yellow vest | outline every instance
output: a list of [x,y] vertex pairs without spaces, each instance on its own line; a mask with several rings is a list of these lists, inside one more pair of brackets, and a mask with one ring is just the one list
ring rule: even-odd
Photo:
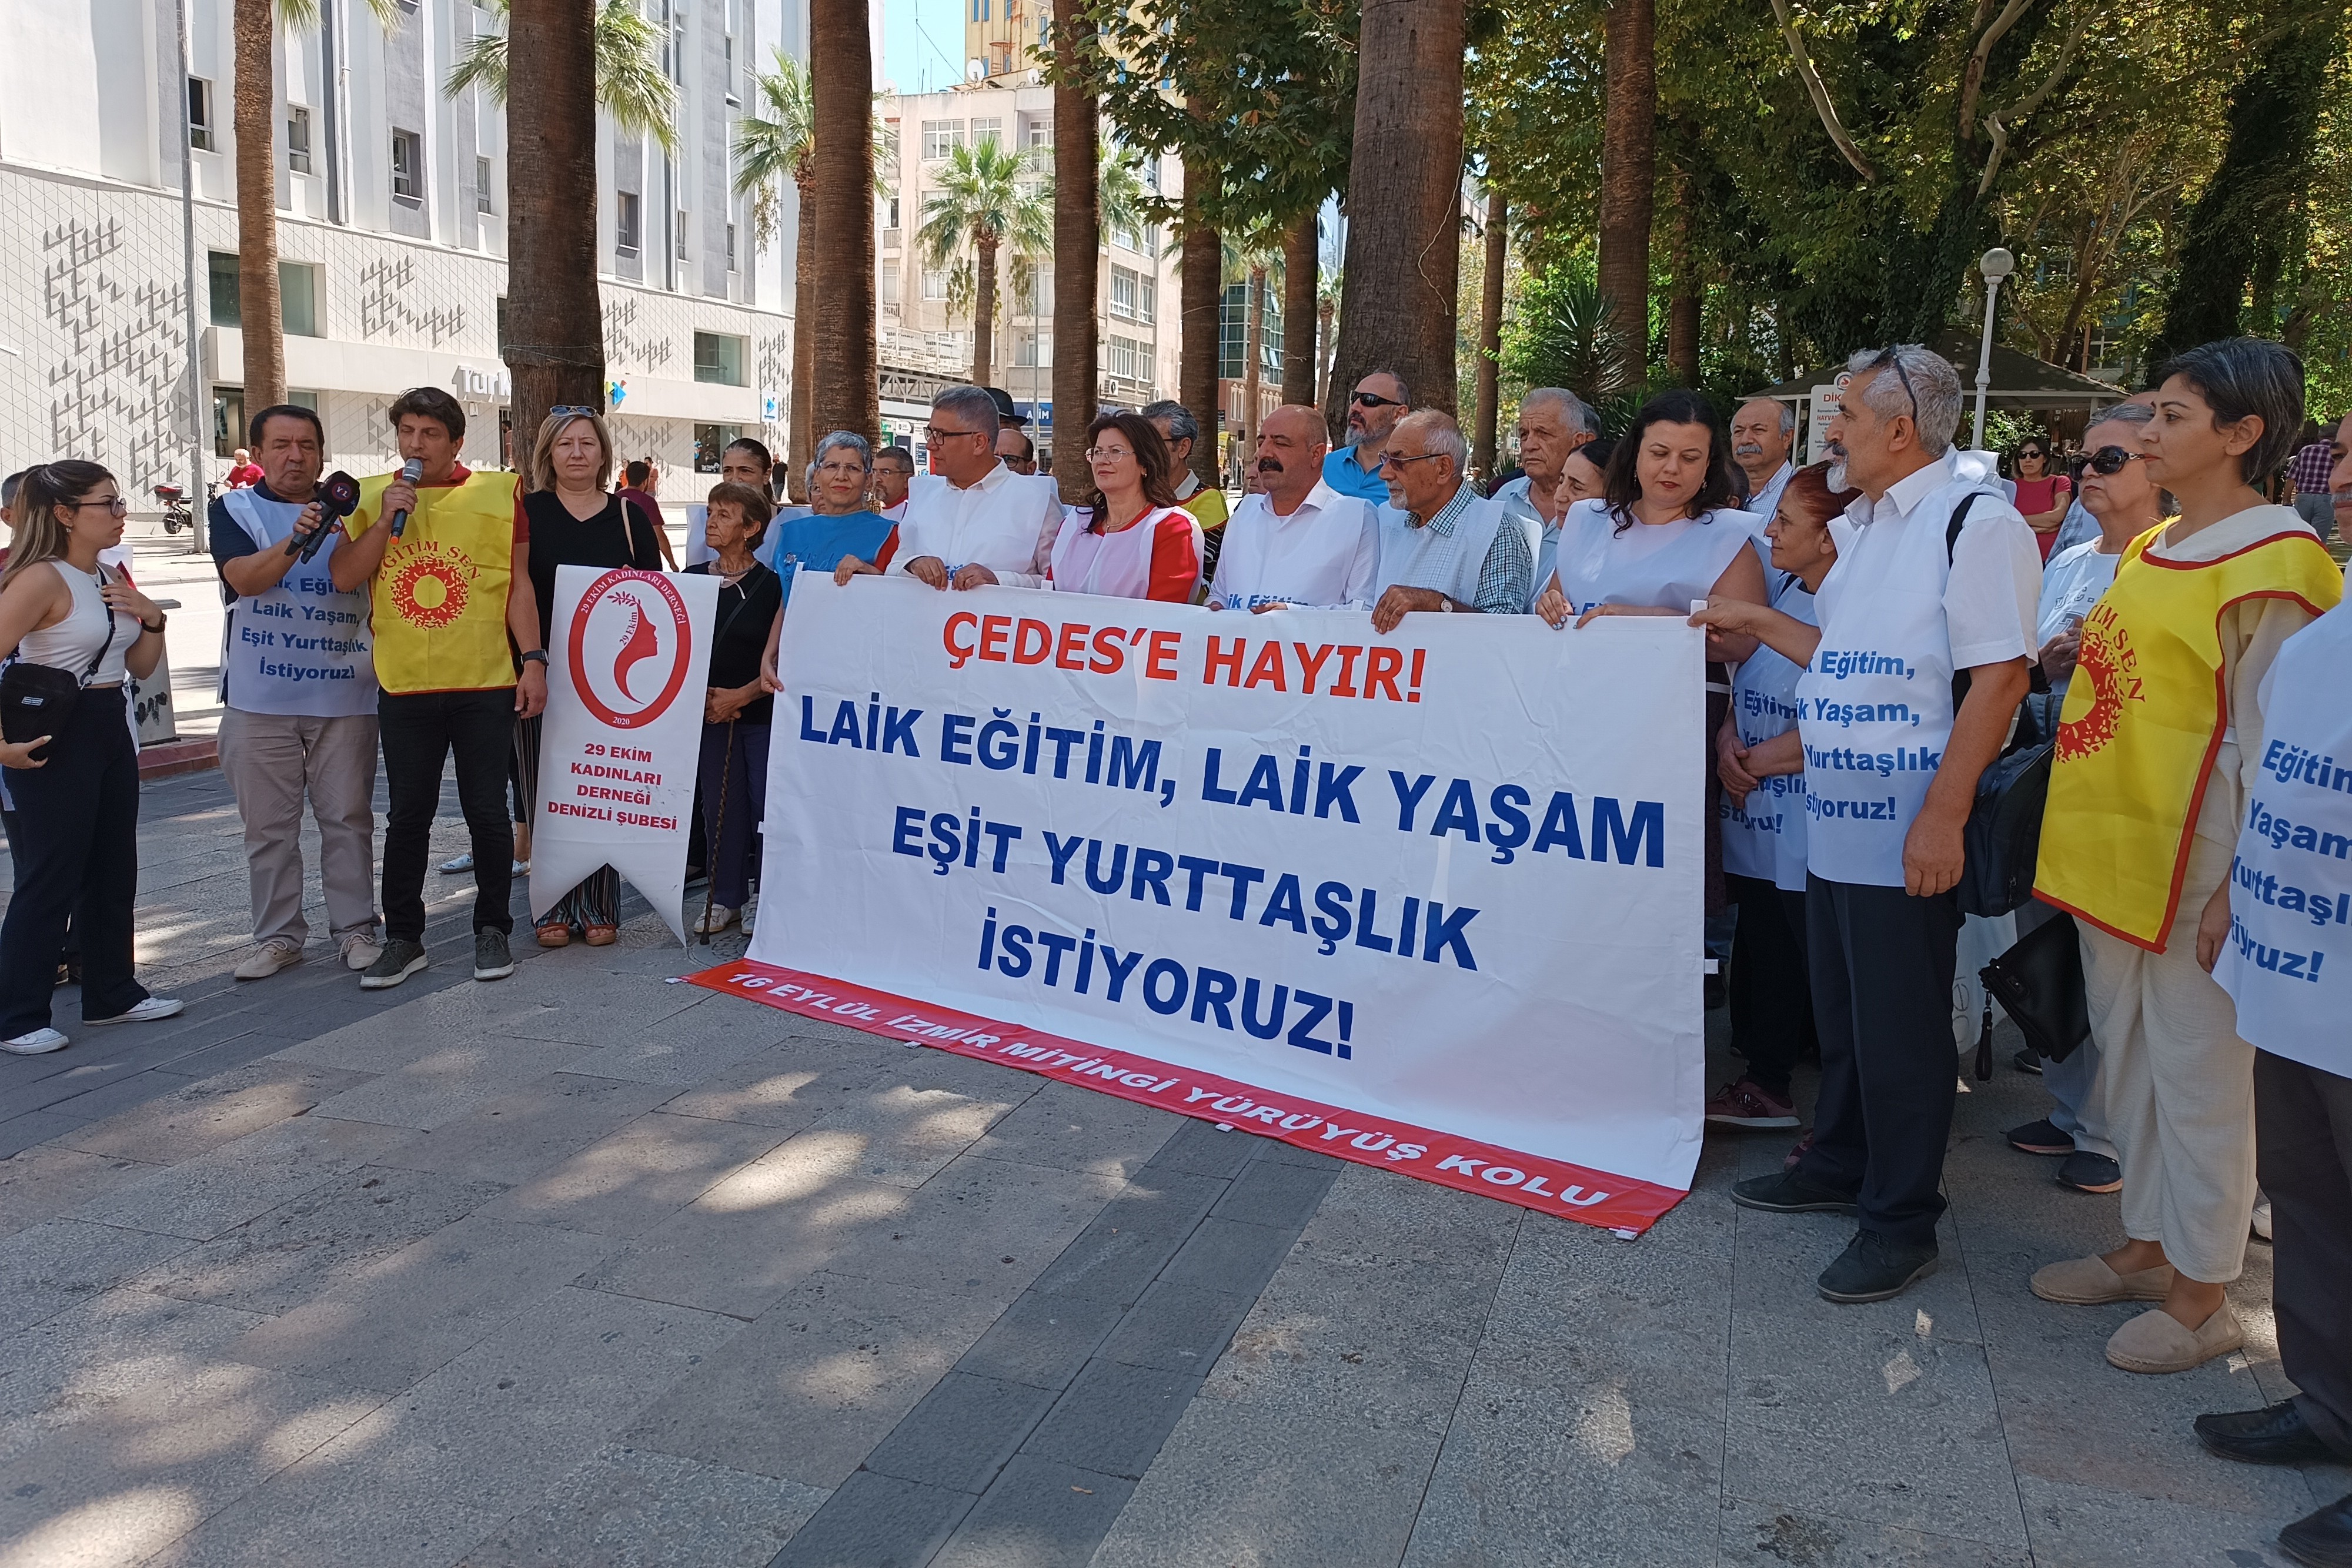
[[2083,622],[2079,661],[2063,706],[2040,843],[2036,896],[2149,951],[2162,952],[2180,900],[2192,834],[2217,753],[2231,723],[2223,689],[2220,618],[2229,608],[2252,599],[2284,599],[2318,616],[2343,598],[2344,578],[2315,537],[2303,531],[2276,534],[2214,561],[2185,562],[2146,556],[2161,525],[2127,547],[2113,584]]
[[1178,505],[1192,516],[1205,532],[1220,528],[1228,520],[1230,508],[1228,500],[1223,490],[1213,486],[1203,485],[1190,497],[1180,501]]
[[[516,476],[500,472],[477,472],[456,486],[419,487],[417,505],[400,538],[391,543],[371,586],[375,668],[382,689],[396,694],[510,687],[516,681],[506,622],[515,532]],[[362,480],[361,502],[349,522],[349,533],[357,538],[378,521],[383,494],[397,476],[386,475]]]

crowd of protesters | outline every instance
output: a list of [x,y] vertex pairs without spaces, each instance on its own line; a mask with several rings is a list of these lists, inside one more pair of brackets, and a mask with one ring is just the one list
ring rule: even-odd
[[[988,585],[1201,604],[1208,612],[1366,612],[1381,635],[1414,614],[1529,615],[1572,637],[1613,616],[1678,616],[1705,630],[1706,731],[1686,740],[1707,792],[1706,909],[1735,912],[1723,994],[1741,1074],[1705,1103],[1716,1128],[1800,1130],[1800,1068],[1819,1060],[1809,1127],[1779,1169],[1733,1187],[1748,1208],[1853,1216],[1853,1235],[1816,1282],[1837,1303],[1888,1300],[1936,1268],[1957,1077],[1953,1003],[1970,821],[1989,768],[2035,733],[2051,751],[2033,894],[2002,930],[2019,941],[2068,921],[2090,1038],[2063,1058],[2021,1060],[2049,1089],[2051,1114],[2009,1134],[2074,1191],[2120,1194],[2116,1245],[2042,1266],[2021,1283],[2053,1304],[2148,1303],[2107,1341],[2108,1360],[2137,1374],[2185,1372],[2244,1343],[2229,1299],[2262,1205],[2275,1239],[2278,1339],[2295,1399],[2196,1424],[2215,1453],[2265,1463],[2352,1458],[2352,709],[2336,694],[2352,653],[2342,573],[2321,546],[2352,476],[2346,435],[2305,425],[2302,364],[2276,343],[2231,339],[2160,366],[2147,392],[2091,416],[2076,462],[2038,436],[1998,460],[1956,447],[1963,391],[1951,363],[1917,344],[1855,353],[1818,464],[1797,465],[1793,410],[1756,398],[1724,422],[1697,392],[1660,392],[1610,437],[1594,405],[1569,388],[1534,388],[1520,401],[1517,471],[1486,493],[1456,423],[1385,369],[1359,379],[1336,450],[1320,411],[1285,405],[1259,422],[1239,503],[1193,476],[1200,419],[1178,402],[1101,413],[1052,473],[1003,392],[959,385],[938,395],[922,434],[928,463],[843,431],[818,442],[803,506],[778,507],[777,464],[756,440],[728,446],[715,489],[687,512],[688,569],[721,581],[700,761],[706,933],[750,923],[781,633],[798,572],[903,576],[950,593]],[[305,805],[318,823],[330,940],[366,988],[393,988],[424,967],[425,840],[451,757],[472,849],[476,979],[511,973],[509,889],[533,807],[556,568],[676,566],[648,463],[622,463],[597,410],[551,409],[518,479],[464,465],[465,413],[446,392],[418,388],[389,413],[405,471],[366,480],[347,518],[321,503],[322,428],[307,408],[265,408],[248,428],[253,474],[214,503],[213,549],[230,608],[220,754],[246,828],[255,939],[236,976],[260,980],[306,957],[299,837]],[[122,691],[159,656],[163,614],[98,557],[120,540],[125,507],[112,474],[68,460],[10,480],[14,545],[0,578],[0,651],[32,679],[0,685],[16,887],[0,936],[0,1050],[58,1050],[49,998],[71,928],[89,1025],[172,1015],[131,973],[137,778]],[[609,866],[564,894],[536,928],[541,946],[614,940],[621,891]],[[349,679],[290,682],[254,632],[297,614],[333,627]],[[2288,1527],[2301,1561],[2352,1562],[2352,1499]],[[370,878],[378,757],[390,789],[379,901]]]

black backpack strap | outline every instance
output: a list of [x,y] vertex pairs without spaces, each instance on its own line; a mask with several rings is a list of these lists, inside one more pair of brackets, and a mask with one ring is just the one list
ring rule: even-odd
[[1975,501],[1984,493],[1972,490],[1961,498],[1952,513],[1947,530],[1947,548],[1948,566],[1952,561],[1956,549],[1957,542],[1962,532],[1969,512]]

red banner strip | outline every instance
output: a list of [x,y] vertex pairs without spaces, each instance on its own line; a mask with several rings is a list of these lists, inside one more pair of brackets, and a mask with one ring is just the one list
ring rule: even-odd
[[1685,1196],[1685,1192],[1287,1095],[1276,1096],[1248,1084],[833,979],[749,960],[712,967],[684,978],[706,988],[887,1038],[1004,1065],[1363,1164],[1573,1219],[1630,1238],[1646,1230]]

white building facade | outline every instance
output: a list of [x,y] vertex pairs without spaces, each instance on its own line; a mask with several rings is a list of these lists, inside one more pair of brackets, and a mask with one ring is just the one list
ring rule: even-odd
[[[170,0],[41,0],[11,8],[10,39],[0,54],[0,218],[16,242],[0,249],[0,472],[68,455],[107,463],[140,504],[152,485],[218,478],[244,438],[230,0],[189,0],[185,57]],[[512,463],[501,437],[509,381],[501,360],[506,239],[504,111],[483,92],[447,95],[442,86],[470,38],[495,29],[494,14],[466,0],[401,0],[401,26],[386,32],[362,0],[320,0],[320,26],[277,37],[277,197],[287,381],[293,397],[321,413],[332,466],[379,473],[394,462],[384,409],[404,389],[429,384],[453,392],[469,413],[466,456],[476,467]],[[749,199],[732,193],[731,128],[777,47],[805,57],[805,0],[641,0],[667,37],[662,60],[679,94],[677,152],[601,123],[598,141],[600,277],[614,421],[622,458],[652,457],[671,478],[664,496],[707,489],[719,444],[745,433],[781,447],[791,361],[794,201],[783,193],[781,233],[754,235]],[[193,198],[183,207],[183,124]],[[192,316],[198,385],[188,381]]]

